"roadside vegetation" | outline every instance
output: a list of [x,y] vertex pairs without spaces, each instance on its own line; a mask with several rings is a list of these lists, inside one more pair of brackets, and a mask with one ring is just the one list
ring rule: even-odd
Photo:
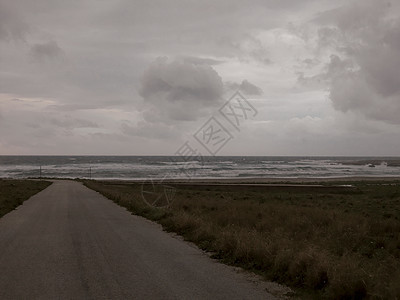
[[[309,186],[300,187],[262,186],[252,187],[236,185],[226,186],[171,184],[166,190],[165,186],[132,184],[112,182],[86,181],[85,185],[97,191],[136,214],[158,222],[168,231],[172,231],[195,243],[202,249],[212,252],[214,257],[226,263],[242,267],[261,275],[268,279],[293,287],[301,298],[356,299],[368,298],[379,299],[400,299],[400,182],[352,182],[354,187],[336,187],[334,182],[330,182],[331,187],[321,188]],[[168,208],[159,208],[148,206],[141,196],[154,197],[162,195],[174,194],[174,200]],[[142,194],[143,186],[145,190],[154,189],[154,193]]]
[[51,182],[44,181],[22,180],[4,180],[0,179],[0,218],[20,205],[26,200],[35,194],[39,192],[49,186]]

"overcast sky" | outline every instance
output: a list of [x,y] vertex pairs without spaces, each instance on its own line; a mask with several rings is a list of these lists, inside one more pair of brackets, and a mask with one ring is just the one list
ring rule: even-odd
[[[216,0],[204,1],[93,0],[79,1],[51,0],[0,0],[0,154],[131,155],[173,155],[186,140],[203,154],[209,154],[193,136],[213,115],[233,137],[217,154],[224,155],[400,155],[400,1],[261,0],[257,1]],[[258,113],[241,122],[239,130],[220,116],[219,109],[237,89],[241,92]]]

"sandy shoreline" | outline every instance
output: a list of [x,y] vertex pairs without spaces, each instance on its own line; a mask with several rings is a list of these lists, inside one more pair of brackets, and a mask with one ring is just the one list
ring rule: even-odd
[[160,179],[156,178],[152,179],[129,179],[125,180],[121,179],[94,179],[101,181],[128,183],[140,183],[147,182],[161,183],[189,184],[187,183],[194,184],[280,184],[303,184],[333,182],[338,182],[342,183],[358,181],[380,181],[387,182],[400,181],[400,176],[375,176],[371,177],[363,176],[358,176],[356,177],[340,177],[318,178],[206,178],[184,179]]
[[[308,177],[302,178],[303,177],[293,178],[278,177],[262,178],[258,177],[234,178],[186,178],[157,178],[135,179],[111,178],[92,178],[91,180],[114,183],[112,184],[140,183],[189,184],[207,184],[214,185],[212,184],[241,185],[289,185],[298,184],[307,185],[329,183],[336,183],[344,185],[351,182],[374,182],[378,181],[383,182],[395,182],[400,184],[400,176],[351,176],[347,177],[314,177],[312,178]],[[26,179],[33,180],[87,180],[90,178],[69,178],[45,177],[41,178],[35,177],[33,178],[0,178],[0,180],[22,180]]]

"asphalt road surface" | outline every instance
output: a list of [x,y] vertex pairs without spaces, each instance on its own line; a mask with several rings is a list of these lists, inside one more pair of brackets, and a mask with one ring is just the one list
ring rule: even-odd
[[237,272],[230,267],[215,262],[197,248],[161,230],[159,225],[133,215],[97,193],[76,182],[70,181],[57,181],[49,187],[25,202],[19,208],[0,219],[0,299],[274,299],[265,290],[260,283],[249,281],[245,274]]

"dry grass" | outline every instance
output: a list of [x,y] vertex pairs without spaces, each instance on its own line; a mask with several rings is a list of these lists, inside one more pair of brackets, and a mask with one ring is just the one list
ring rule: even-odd
[[23,202],[50,185],[50,182],[43,181],[21,180],[0,180],[0,217],[11,211],[23,203]]
[[225,263],[237,265],[261,274],[267,278],[296,288],[302,297],[341,299],[359,299],[367,297],[379,299],[400,299],[400,186],[396,184],[367,183],[356,183],[357,189],[334,188],[318,189],[310,187],[294,188],[276,187],[212,186],[178,185],[175,200],[168,209],[150,208],[142,199],[139,184],[114,184],[90,181],[85,185],[98,191],[135,213],[156,221],[162,224],[166,230],[177,232],[206,250],[214,252],[213,256],[220,259]]

